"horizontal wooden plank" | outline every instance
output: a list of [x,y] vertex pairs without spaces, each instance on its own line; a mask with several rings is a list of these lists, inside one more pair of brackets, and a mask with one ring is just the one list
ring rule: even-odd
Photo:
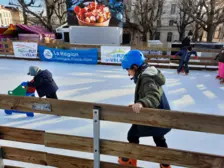
[[145,54],[144,56],[149,59],[154,58],[159,58],[157,59],[164,58],[170,58],[170,55],[157,55]]
[[171,62],[168,60],[148,60],[145,62],[152,63],[156,63],[169,64]]
[[[48,154],[47,157],[47,161],[49,165],[54,166],[60,168],[93,168],[94,166],[94,164],[92,160],[86,159],[77,158],[65,156],[50,154]],[[131,168],[131,166],[123,166],[118,164],[103,162],[101,162],[100,165],[101,168]]]
[[[56,41],[55,42],[51,41],[48,43],[39,42],[39,45],[43,45],[51,47],[68,48],[99,48],[102,46],[100,45],[86,45],[72,44],[64,42],[60,42],[60,43]],[[159,47],[149,47],[146,45],[132,45],[131,48],[133,49],[146,50],[163,51],[178,51],[181,49],[179,48],[175,48]],[[199,52],[218,53],[221,50],[215,49],[200,49],[197,48],[193,49]],[[0,44],[7,44],[11,46],[12,45],[12,41],[10,40],[6,42],[0,42]],[[123,46],[131,46],[129,45],[120,45]],[[25,41],[28,42],[30,41]]]
[[[155,55],[145,54],[145,57],[149,59],[155,58],[159,59],[164,58],[170,59],[170,57],[172,61],[172,56],[168,55]],[[216,58],[212,57],[205,57],[201,56],[203,57],[198,57],[198,60],[204,60],[205,62],[205,60],[217,62],[218,61],[214,60]],[[194,60],[194,57],[191,57],[191,60]],[[178,57],[175,59],[180,59]]]
[[[140,45],[142,46],[131,46],[132,49],[145,50],[161,51],[178,51],[181,49],[179,48],[175,48],[159,47],[149,47],[145,45]],[[204,49],[194,48],[192,49],[198,52],[202,52],[213,53],[219,53],[220,51],[221,50],[213,49]]]
[[[64,43],[66,42],[62,43],[54,43],[50,42],[52,43],[38,43],[41,45],[46,45],[52,47],[56,47],[56,46],[58,47],[73,48],[71,47],[76,48],[99,48],[102,46],[100,45],[82,45],[76,44]],[[133,49],[146,50],[163,51],[178,51],[181,49],[179,48],[175,48],[159,47],[149,47],[146,45],[137,46],[139,45],[135,46],[131,46],[132,50]],[[196,48],[198,49],[193,49],[199,52],[206,52],[217,53],[221,50],[213,49],[200,49]],[[131,45],[120,45],[123,46],[129,46]]]
[[[193,62],[191,61],[187,64],[190,65],[195,65],[208,66],[218,66],[218,63],[216,62],[211,62],[213,61],[209,62]],[[179,61],[173,60],[170,62],[173,63],[179,64]]]
[[[165,64],[165,65],[163,64],[155,63],[148,61],[148,64],[154,66],[158,68],[174,69],[177,69],[178,65],[172,65],[172,66],[169,64]],[[218,69],[218,67],[209,68],[205,66],[201,67],[190,67],[190,70],[205,70],[214,71]],[[106,63],[98,62],[98,64],[102,65],[115,66],[119,66],[120,68],[121,64],[110,63]]]
[[31,143],[40,144],[44,144],[44,131],[33,130],[23,129],[18,128],[6,127],[0,126],[0,138],[2,139],[15,141]]
[[[150,161],[159,163],[163,160],[163,163],[181,166],[185,166],[195,168],[200,168],[198,167],[207,168],[223,168],[224,164],[224,156],[219,156],[200,153],[178,150],[162,148],[159,148],[151,146],[142,145],[106,140],[100,139],[100,148],[101,154],[116,156],[121,156],[131,158],[135,158],[139,160]],[[93,139],[91,138],[66,135],[51,133],[47,133],[41,132],[41,137],[46,137],[42,143],[47,147],[60,148],[79,151],[92,153],[93,149]],[[53,162],[51,156],[50,163],[47,158],[47,161],[43,161],[44,156],[43,152],[38,152],[36,153],[32,151],[24,150],[14,152],[15,148],[6,148],[6,153],[12,153],[5,156],[8,159],[41,164],[45,164],[53,166],[59,166],[54,164],[61,162],[64,165],[63,161],[67,161],[69,165],[73,163],[63,159],[58,156],[54,157]],[[15,131],[26,133],[31,136],[24,136],[23,142],[34,143],[33,138],[37,131],[33,130],[29,130],[23,129],[13,128],[9,131]],[[17,141],[21,139],[21,135],[17,134],[13,137]],[[13,140],[10,136],[6,136],[1,139],[8,140]],[[6,134],[7,129],[2,129],[5,127],[0,127],[2,131]],[[41,160],[35,160],[36,156],[40,156]],[[19,157],[16,155],[24,155]],[[16,157],[18,159],[11,159]],[[3,149],[4,152],[4,146]]]
[[3,159],[13,160],[25,162],[30,163],[38,164],[43,165],[47,165],[46,160],[46,153],[44,152],[28,150],[16,148],[8,147],[2,147],[3,157]]
[[10,52],[0,51],[0,54],[5,55],[10,55],[14,53]]
[[9,41],[0,41],[0,45],[3,44],[9,44],[7,45],[11,44]]
[[[7,56],[0,56],[0,59],[7,59],[18,60],[22,60],[35,61],[40,61],[40,59],[38,58],[23,58],[15,57],[12,55],[7,55],[9,56],[5,55]],[[1,54],[0,53],[0,55],[1,55]]]
[[14,166],[6,165],[5,164],[4,168],[24,168],[22,167]]
[[[3,147],[3,155],[4,159],[6,159],[24,162],[42,165],[50,166],[54,166],[60,168],[93,168],[93,162],[92,160],[79,158],[65,156],[36,151],[28,150],[23,149],[19,148]],[[100,166],[103,168],[131,168],[128,166],[124,166],[116,164],[104,162],[103,163],[102,161]]]
[[[187,130],[212,133],[224,134],[224,116],[210,115],[195,113],[184,112],[176,111],[170,111],[158,109],[143,108],[140,114],[133,113],[130,107],[114,105],[104,104],[99,104],[83,102],[49,99],[43,99],[32,97],[9,96],[0,94],[0,109],[12,109],[24,111],[30,111],[48,114],[67,116],[82,118],[92,119],[93,115],[92,112],[95,105],[101,107],[101,113],[100,120],[119,122],[136,124],[163,127],[173,128]],[[31,106],[36,103],[50,104],[52,108],[52,112],[37,110],[33,110]]]
[[[201,167],[206,168],[223,168],[224,164],[224,156],[218,156],[206,154],[191,152],[171,149],[161,148],[150,146],[140,145],[128,143],[120,142],[105,140],[100,140],[100,148],[101,154],[116,156],[121,156],[129,158],[135,158],[139,160],[150,161],[159,163],[163,160],[163,163],[187,167],[197,168]],[[77,137],[73,136],[56,134],[46,133],[45,139],[46,146],[50,147],[54,147],[68,149],[76,150],[86,152],[93,152],[93,138],[89,138]]]
[[198,60],[213,60],[216,61],[214,59],[216,58],[212,57],[205,57],[201,56],[203,57],[198,57]]

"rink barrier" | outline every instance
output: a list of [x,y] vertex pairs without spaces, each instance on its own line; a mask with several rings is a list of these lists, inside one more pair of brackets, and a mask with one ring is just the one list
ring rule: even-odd
[[[174,60],[169,56],[171,55],[156,55],[146,54],[144,55],[148,58],[147,62],[150,64],[160,68],[168,68],[175,69],[177,68],[179,63],[178,58]],[[214,60],[214,57],[199,57],[197,61],[195,61],[192,57],[190,62],[189,63],[189,67],[193,70],[203,70],[201,69],[210,70],[217,70],[218,68],[218,62]],[[52,40],[51,43],[39,43],[39,45],[41,45],[56,48],[60,48],[69,49],[74,48],[72,49],[85,48],[98,48],[99,52],[98,63],[104,65],[119,65],[121,64],[106,63],[102,63],[101,60],[100,45],[78,45],[66,43],[56,43]],[[0,42],[0,45],[6,45],[9,47],[7,48],[0,48],[0,58],[6,59],[27,60],[40,60],[39,58],[35,59],[27,58],[22,58],[14,57],[12,42],[11,40],[7,40],[6,42]],[[177,51],[180,49],[178,48],[155,47],[149,47],[145,45],[143,46],[131,46],[133,50],[134,49],[146,50],[163,51]],[[195,49],[199,52],[203,52],[218,53],[219,51],[220,50],[212,49],[207,50],[205,49]],[[161,60],[161,59],[165,59],[166,60]],[[27,42],[29,41],[24,41]]]
[[[72,44],[64,42],[63,43],[61,42],[52,42],[48,43],[38,43],[41,45],[45,45],[49,47],[67,48],[99,48],[102,46],[100,45],[84,45]],[[140,44],[142,45],[131,45],[132,50],[133,49],[143,50],[147,50],[151,49],[149,50],[160,51],[178,51],[181,49],[177,48],[160,47],[154,47],[150,46],[150,48],[148,45],[144,45]],[[201,49],[197,48],[195,50],[198,52],[216,53],[218,53],[220,51],[220,49],[203,49],[205,48]],[[123,46],[131,46],[129,45],[120,45]]]
[[[133,113],[130,107],[114,105],[61,100],[49,99],[44,99],[29,97],[21,97],[4,95],[0,95],[0,109],[12,109],[24,111],[32,111],[38,113],[73,117],[93,120],[93,126],[96,121],[94,117],[94,112],[97,108],[99,111],[99,121],[107,121],[145,125],[201,132],[219,134],[224,134],[224,116],[212,115],[184,112],[153,109],[142,109],[140,114]],[[129,158],[134,158],[140,160],[174,165],[195,168],[224,168],[224,156],[173,149],[160,148],[146,145],[141,145],[101,139],[99,141],[99,150],[100,154],[115,156],[121,156]],[[94,153],[95,147],[94,142],[94,138],[82,137],[78,136],[49,133],[44,131],[16,128],[12,128],[4,126],[0,126],[0,139],[21,142],[43,145],[47,147],[62,149],[73,150],[83,152]],[[3,159],[6,159],[44,165],[59,167],[82,167],[86,166],[87,168],[94,167],[94,160],[80,158],[60,155],[32,150],[24,149],[20,147],[16,148],[12,147],[2,146],[2,153]],[[104,168],[114,167],[118,168],[123,166],[116,164],[100,162],[100,167],[106,167]],[[96,135],[94,130],[92,134]]]

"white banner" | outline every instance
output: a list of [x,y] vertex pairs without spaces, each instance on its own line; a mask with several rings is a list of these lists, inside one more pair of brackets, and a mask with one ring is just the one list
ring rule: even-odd
[[37,58],[37,56],[38,44],[34,42],[13,42],[14,55],[15,57],[24,58]]
[[131,47],[121,46],[101,46],[101,62],[106,63],[121,63],[121,61],[126,53],[130,51],[131,49]]

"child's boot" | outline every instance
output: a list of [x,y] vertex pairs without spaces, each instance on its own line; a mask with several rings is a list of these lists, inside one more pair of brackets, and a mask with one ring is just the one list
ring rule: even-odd
[[171,166],[170,165],[166,165],[166,166],[162,164],[160,164],[160,168],[171,168]]
[[220,82],[220,84],[224,84],[224,80],[223,78]]
[[130,159],[122,157],[119,157],[118,163],[122,165],[133,166],[133,167],[137,167],[137,160],[135,159]]

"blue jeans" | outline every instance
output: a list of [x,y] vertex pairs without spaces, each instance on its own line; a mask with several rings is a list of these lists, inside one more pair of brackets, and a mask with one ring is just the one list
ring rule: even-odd
[[177,70],[178,73],[180,73],[182,69],[183,66],[184,68],[185,73],[189,73],[189,69],[188,64],[189,61],[180,60],[178,69]]

